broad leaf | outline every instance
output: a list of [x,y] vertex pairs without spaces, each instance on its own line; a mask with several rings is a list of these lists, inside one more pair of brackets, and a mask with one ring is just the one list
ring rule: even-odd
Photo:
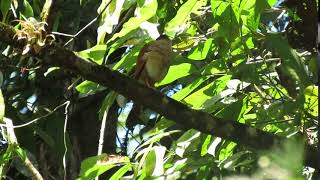
[[187,76],[191,74],[197,70],[192,64],[188,63],[180,63],[182,64],[175,65],[171,65],[169,69],[168,73],[164,79],[160,82],[156,84],[156,86],[160,86],[171,83],[172,82],[180,78]]

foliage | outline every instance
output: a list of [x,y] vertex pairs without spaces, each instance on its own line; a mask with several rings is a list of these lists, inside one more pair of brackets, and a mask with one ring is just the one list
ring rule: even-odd
[[[53,20],[48,22],[41,22],[41,8],[45,3],[38,0],[0,0],[1,21],[13,25],[18,32],[16,36],[22,39],[27,39],[27,45],[22,52],[0,42],[0,122],[5,117],[12,119],[15,125],[26,123],[34,119],[36,122],[22,128],[14,128],[20,144],[5,146],[7,138],[5,126],[1,126],[2,137],[0,155],[0,177],[20,178],[31,175],[25,173],[16,161],[16,157],[30,157],[32,164],[39,164],[40,173],[47,179],[62,179],[65,171],[70,179],[92,179],[104,173],[109,179],[119,179],[124,176],[135,179],[204,179],[225,177],[236,178],[269,179],[272,173],[278,174],[281,179],[303,179],[303,144],[307,143],[314,146],[318,140],[317,134],[318,94],[316,52],[302,48],[295,48],[289,43],[286,29],[280,30],[273,30],[286,14],[295,21],[304,21],[303,17],[299,17],[295,11],[274,0],[181,0],[177,1],[151,0],[104,0],[56,1],[50,12]],[[33,56],[41,47],[52,43],[56,43],[75,52],[80,57],[130,75],[140,50],[145,44],[163,33],[173,38],[173,51],[170,69],[166,77],[156,85],[157,89],[194,109],[204,111],[222,119],[237,121],[279,136],[294,138],[303,136],[303,140],[286,144],[272,151],[262,152],[244,147],[237,142],[232,142],[192,129],[187,129],[158,114],[145,110],[144,126],[137,126],[133,132],[124,127],[129,111],[128,105],[124,108],[117,107],[115,93],[107,88],[57,67],[49,67]],[[117,132],[112,136],[105,138],[108,154],[94,155],[98,145],[97,130],[106,113],[118,127],[109,126],[108,132]],[[64,122],[70,120],[67,131],[64,131]],[[72,104],[67,106],[65,113],[61,109],[68,101]],[[62,165],[63,159],[67,157],[67,164]],[[46,31],[47,23],[52,29]]]

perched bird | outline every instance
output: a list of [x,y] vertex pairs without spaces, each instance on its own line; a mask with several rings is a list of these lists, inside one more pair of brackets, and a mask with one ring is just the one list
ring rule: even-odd
[[[170,59],[172,51],[172,42],[166,35],[162,35],[154,41],[148,43],[141,49],[137,59],[135,72],[133,77],[140,82],[153,89],[155,83],[161,81],[166,75],[168,71],[170,64]],[[141,123],[139,116],[142,111],[142,106],[138,104],[134,104],[133,108],[128,117],[126,124],[127,127],[132,129],[135,125]]]
[[166,75],[168,71],[170,64],[170,62],[169,62],[172,50],[172,43],[170,39],[165,35],[161,35],[157,40],[146,44],[141,50],[139,54],[137,59],[135,72],[134,77],[136,79],[143,83],[149,87],[154,87],[155,82],[158,82],[162,80]]

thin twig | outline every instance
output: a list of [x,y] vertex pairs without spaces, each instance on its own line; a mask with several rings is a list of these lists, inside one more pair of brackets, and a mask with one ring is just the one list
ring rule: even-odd
[[64,152],[63,159],[64,175],[64,180],[66,180],[67,176],[66,161],[66,157],[68,149],[67,150],[66,134],[67,129],[68,115],[68,110],[70,103],[70,101],[68,101],[64,104],[66,104],[65,111],[65,115],[64,130],[64,134],[63,139],[65,151]]
[[112,1],[113,0],[110,0],[100,13],[101,14],[97,14],[99,15],[97,16],[92,20],[90,22],[74,35],[73,36],[70,40],[65,43],[64,46],[66,46],[71,42],[75,39],[73,38],[75,38],[87,28],[90,26],[99,19],[110,4]]
[[27,126],[40,120],[41,119],[45,118],[49,116],[55,112],[60,108],[64,106],[64,105],[68,105],[69,101],[66,102],[56,107],[54,110],[47,114],[43,116],[36,118],[35,119],[28,122],[20,125],[16,125],[9,126],[6,124],[2,124],[1,122],[0,126],[2,127],[13,128],[19,128]]

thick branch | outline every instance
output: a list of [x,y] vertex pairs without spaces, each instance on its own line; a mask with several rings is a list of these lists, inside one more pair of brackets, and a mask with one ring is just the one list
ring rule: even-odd
[[[149,88],[126,76],[116,71],[113,71],[106,67],[98,65],[90,61],[81,58],[77,56],[72,52],[57,46],[53,45],[42,50],[38,57],[43,59],[44,63],[53,66],[58,66],[75,72],[87,79],[105,86],[133,100],[138,103],[143,105],[184,126],[184,127],[194,129],[245,145],[251,148],[263,150],[282,144],[285,140],[285,138],[277,136],[232,120],[225,120],[215,117],[208,113],[192,109],[185,105],[166,96],[159,92]],[[315,162],[319,160],[314,150],[307,148],[308,153],[306,158],[308,163],[314,167],[318,166]],[[3,39],[0,32],[0,40],[13,45],[12,41]]]

